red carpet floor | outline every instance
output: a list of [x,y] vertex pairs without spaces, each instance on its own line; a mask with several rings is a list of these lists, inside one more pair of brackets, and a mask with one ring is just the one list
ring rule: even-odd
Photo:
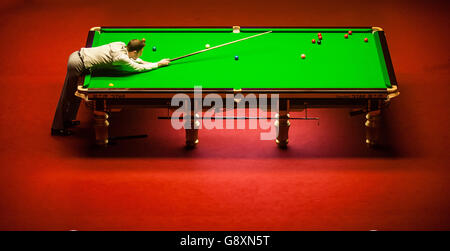
[[[23,1],[0,2],[0,23],[1,45],[0,75],[0,230],[320,230],[450,230],[449,101],[449,4],[444,1],[347,1],[340,3],[333,1],[129,1]],[[171,129],[170,122],[157,120],[156,116],[166,111],[145,110],[125,111],[112,117],[113,134],[149,133],[149,138],[122,142],[106,149],[93,146],[93,131],[90,111],[83,106],[78,114],[82,124],[73,137],[50,137],[50,126],[64,78],[67,59],[71,52],[83,46],[90,26],[113,26],[233,26],[380,26],[385,29],[401,94],[391,105],[384,116],[384,148],[372,150],[364,147],[364,117],[349,117],[347,109],[311,110],[309,114],[321,118],[319,127],[315,122],[293,121],[290,133],[290,147],[286,150],[279,150],[273,142],[260,141],[257,130],[220,130],[200,132],[200,143],[197,149],[189,152],[183,148],[184,132]]]

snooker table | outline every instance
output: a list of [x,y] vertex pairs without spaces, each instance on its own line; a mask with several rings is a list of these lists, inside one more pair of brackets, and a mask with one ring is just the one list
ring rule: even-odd
[[[174,61],[168,66],[143,73],[122,75],[118,74],[106,74],[93,71],[81,77],[76,96],[80,97],[93,112],[95,120],[96,144],[107,145],[110,141],[109,129],[111,113],[126,108],[144,107],[153,108],[171,108],[171,98],[177,94],[185,94],[194,101],[194,87],[201,86],[203,96],[212,93],[217,94],[225,100],[229,94],[278,95],[275,120],[278,131],[276,142],[280,147],[286,147],[288,140],[288,132],[291,118],[288,112],[303,110],[310,108],[328,108],[339,107],[351,109],[351,114],[366,114],[366,144],[377,145],[379,137],[378,126],[383,109],[387,107],[391,99],[399,95],[396,79],[383,29],[378,27],[247,27],[231,26],[229,27],[94,27],[89,31],[86,47],[94,47],[117,41],[127,42],[132,39],[146,38],[146,46],[141,58],[145,61],[154,62],[164,58],[174,58],[204,49],[206,44],[214,46],[269,31],[269,33]],[[185,117],[192,128],[186,129],[186,146],[195,146],[198,142],[198,121],[203,118],[193,111]],[[321,43],[317,43],[319,32],[322,36]]]

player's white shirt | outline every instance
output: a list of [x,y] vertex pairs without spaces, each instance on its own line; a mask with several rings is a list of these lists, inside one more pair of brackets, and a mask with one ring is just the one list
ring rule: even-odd
[[87,48],[81,48],[80,53],[85,65],[85,68],[90,69],[94,69],[98,68],[103,69],[108,69],[110,68],[122,71],[131,72],[141,72],[150,70],[158,67],[158,64],[156,63],[145,62],[139,58],[135,60],[128,57],[128,52],[125,43],[121,42],[115,42],[97,47]]

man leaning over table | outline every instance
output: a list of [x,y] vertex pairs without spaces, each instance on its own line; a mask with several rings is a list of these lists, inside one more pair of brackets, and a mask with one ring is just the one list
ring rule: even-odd
[[79,124],[76,118],[81,99],[75,96],[78,83],[78,78],[83,74],[97,70],[104,71],[109,71],[109,70],[126,73],[133,72],[145,72],[160,67],[169,65],[169,59],[163,59],[156,63],[145,62],[141,58],[145,45],[145,39],[134,39],[129,41],[127,45],[122,42],[115,42],[96,47],[88,48],[83,48],[74,52],[69,56],[69,60],[67,64],[67,70],[66,77],[53,120],[51,134],[56,135],[65,136],[73,134],[68,128]]
[[74,52],[70,55],[67,66],[67,71],[65,80],[55,114],[51,130],[52,135],[68,136],[72,134],[69,128],[80,123],[75,120],[77,114],[81,99],[75,96],[78,83],[78,78],[83,74],[97,70],[102,71],[109,71],[109,70],[126,73],[135,72],[145,72],[160,67],[166,66],[171,62],[167,59],[163,59],[156,63],[146,62],[140,59],[145,45],[145,39],[132,39],[127,45],[122,42],[115,42],[96,47],[84,48]]

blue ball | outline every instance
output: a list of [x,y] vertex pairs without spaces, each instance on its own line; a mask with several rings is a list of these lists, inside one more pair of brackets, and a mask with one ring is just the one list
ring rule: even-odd
[[239,56],[235,56],[235,60],[238,60],[239,58]]
[[154,51],[156,51],[156,46],[155,46],[151,49]]

